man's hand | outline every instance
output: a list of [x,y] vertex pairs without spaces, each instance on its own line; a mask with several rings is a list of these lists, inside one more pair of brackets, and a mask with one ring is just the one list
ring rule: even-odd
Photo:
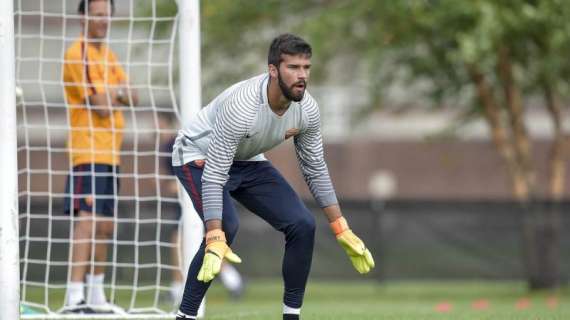
[[131,88],[127,85],[123,83],[120,84],[122,85],[118,87],[115,91],[116,99],[119,104],[125,106],[134,106],[138,105],[139,102],[137,90],[133,88]]
[[206,233],[206,243],[205,254],[201,268],[197,277],[198,281],[209,282],[220,272],[222,263],[224,258],[233,263],[241,263],[241,259],[234,253],[232,251],[227,244],[224,232],[220,229],[215,229]]
[[366,247],[360,238],[357,237],[350,229],[344,217],[341,217],[330,223],[332,229],[336,236],[337,240],[346,252],[350,259],[355,269],[362,274],[368,273],[375,265],[373,258],[370,252]]

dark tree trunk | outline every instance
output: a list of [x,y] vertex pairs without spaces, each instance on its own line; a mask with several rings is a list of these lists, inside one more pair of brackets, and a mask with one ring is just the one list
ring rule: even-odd
[[560,248],[559,233],[560,217],[559,206],[556,200],[548,203],[529,202],[527,205],[523,206],[523,228],[524,248],[528,279],[529,288],[533,290],[555,288],[560,285]]
[[[560,271],[559,214],[557,205],[546,207],[533,200],[536,194],[536,185],[535,170],[532,165],[531,148],[531,143],[524,121],[524,111],[521,94],[513,76],[510,53],[507,48],[501,48],[498,52],[498,61],[497,70],[506,104],[504,109],[500,107],[493,89],[485,76],[476,65],[470,64],[465,65],[477,90],[477,94],[483,108],[483,114],[490,128],[494,143],[505,164],[512,182],[514,197],[521,203],[523,222],[522,238],[524,261],[526,267],[528,284],[530,289],[540,289],[557,287],[560,283]],[[552,180],[553,190],[563,190],[563,181],[556,180],[564,176],[563,165],[561,171],[560,164],[563,153],[562,144],[556,143],[553,152],[555,161],[552,170],[552,175],[557,178]],[[547,99],[549,108],[556,111],[558,106],[551,100]],[[556,119],[560,120],[559,113],[551,111]],[[510,130],[506,129],[508,122]]]

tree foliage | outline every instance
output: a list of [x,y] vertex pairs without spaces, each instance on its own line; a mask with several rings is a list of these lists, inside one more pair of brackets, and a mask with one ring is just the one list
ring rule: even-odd
[[[535,174],[530,157],[530,138],[523,117],[531,97],[551,113],[557,149],[563,150],[560,101],[569,97],[568,79],[570,72],[570,8],[564,0],[479,0],[467,1],[445,0],[406,0],[388,1],[366,0],[266,0],[253,3],[247,0],[210,0],[201,2],[203,68],[207,70],[204,85],[206,100],[232,82],[265,70],[266,51],[270,40],[281,32],[299,33],[314,45],[315,81],[349,83],[355,79],[364,79],[370,89],[371,109],[382,107],[385,89],[398,82],[411,87],[419,83],[428,84],[410,93],[422,100],[413,107],[451,105],[461,109],[464,114],[474,118],[482,117],[487,121],[496,144],[512,177],[515,195],[520,198],[528,198],[534,192]],[[157,11],[171,13],[176,10],[174,1],[160,1]],[[560,194],[561,185],[551,188],[553,193]],[[564,154],[554,150],[554,154]]]

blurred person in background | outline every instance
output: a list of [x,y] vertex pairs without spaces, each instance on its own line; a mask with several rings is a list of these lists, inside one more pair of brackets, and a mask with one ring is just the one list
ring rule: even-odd
[[[176,135],[171,132],[178,127],[175,114],[162,112],[158,119],[160,139],[160,146],[161,166],[164,172],[175,177],[174,170],[172,166],[172,153]],[[170,254],[170,265],[180,267],[173,269],[171,274],[170,297],[172,301],[177,303],[181,300],[184,289],[184,276],[180,270],[183,266],[180,256],[181,251],[179,246],[181,245],[179,228],[173,228],[170,234],[171,251]],[[228,263],[223,263],[220,275],[220,279],[223,285],[228,291],[231,297],[237,299],[241,297],[244,291],[244,281],[238,270],[232,265]],[[177,197],[178,191],[178,184],[176,180],[166,180],[165,191],[169,197]],[[182,212],[180,205],[176,202],[176,220],[180,221]]]
[[63,312],[75,313],[120,312],[119,308],[107,302],[104,290],[104,280],[108,245],[112,240],[116,210],[115,199],[119,191],[118,177],[124,120],[121,108],[138,105],[137,91],[129,88],[127,76],[117,59],[117,55],[106,44],[111,17],[114,11],[114,0],[81,0],[78,9],[82,33],[65,52],[63,78],[69,115],[70,127],[68,138],[68,147],[73,167],[66,185],[65,213],[74,216],[71,268]]
[[299,37],[291,34],[282,34],[271,42],[268,57],[268,72],[238,83],[225,90],[204,108],[180,130],[174,145],[173,156],[174,171],[187,192],[206,227],[206,236],[189,269],[183,297],[176,319],[196,319],[199,306],[212,280],[220,272],[223,259],[236,263],[242,261],[230,248],[238,229],[238,215],[232,197],[286,236],[282,269],[284,282],[283,319],[299,319],[313,253],[315,229],[315,219],[296,193],[263,154],[288,139],[293,138],[299,165],[311,192],[327,218],[338,241],[359,273],[368,273],[374,266],[372,255],[361,240],[352,232],[340,209],[324,158],[318,104],[306,90],[310,74],[312,49],[310,45]]

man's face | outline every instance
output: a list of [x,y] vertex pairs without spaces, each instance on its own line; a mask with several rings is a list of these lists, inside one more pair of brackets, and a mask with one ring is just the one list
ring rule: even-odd
[[279,85],[283,94],[289,101],[302,101],[309,78],[311,65],[309,56],[303,54],[295,55],[282,54],[283,59],[280,64],[278,70],[278,79]]
[[111,5],[110,1],[104,0],[97,1],[91,1],[85,14],[85,18],[84,23],[87,27],[86,34],[89,39],[103,39],[106,37],[109,24],[109,19],[111,16]]

